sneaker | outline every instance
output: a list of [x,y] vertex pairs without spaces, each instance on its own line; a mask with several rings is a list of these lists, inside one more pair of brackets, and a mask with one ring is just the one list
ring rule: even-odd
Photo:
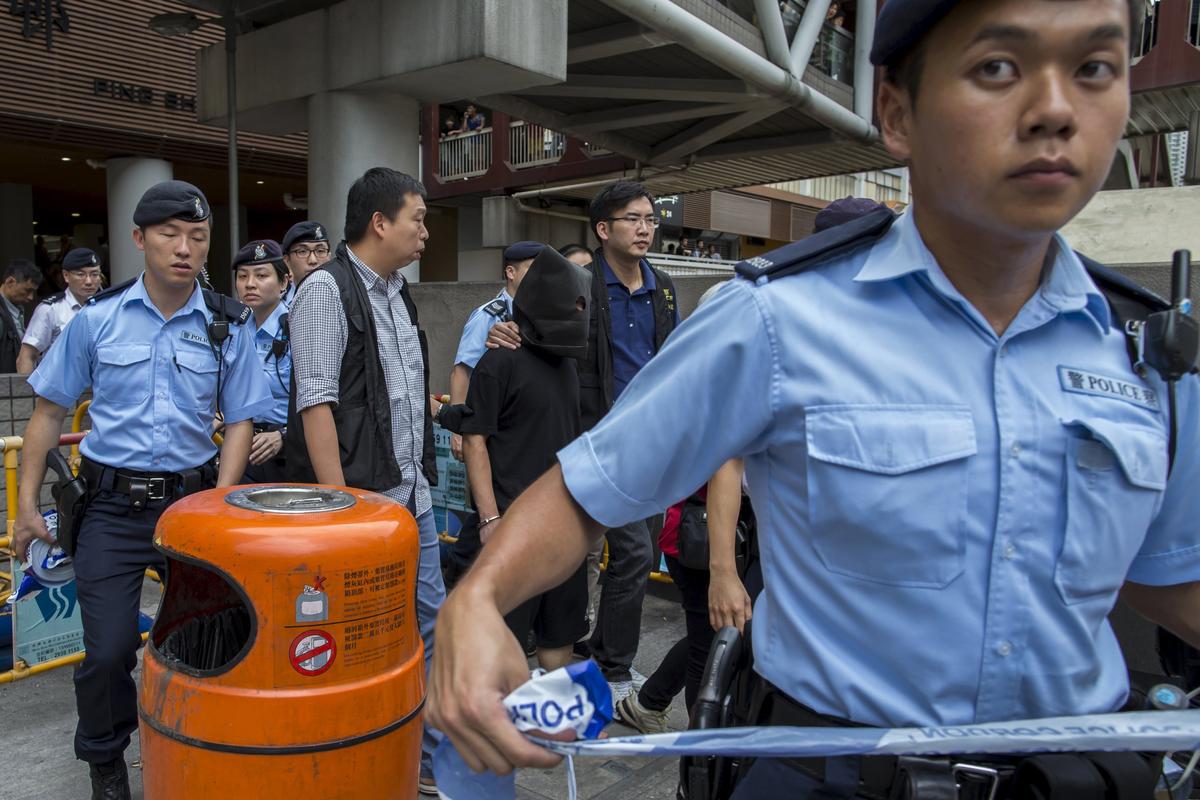
[[631,666],[630,668],[631,680],[634,690],[640,692],[641,689],[648,680],[647,676],[644,675]]
[[425,796],[432,796],[437,797],[439,794],[435,778],[431,775],[421,774],[418,783],[418,793]]
[[633,682],[630,680],[622,680],[618,681],[608,681],[608,684],[614,706],[623,698],[634,691]]
[[636,693],[632,692],[624,697],[615,705],[614,709],[617,719],[644,734],[650,734],[665,733],[671,730],[668,720],[668,715],[666,711],[656,711],[645,708],[640,702]]

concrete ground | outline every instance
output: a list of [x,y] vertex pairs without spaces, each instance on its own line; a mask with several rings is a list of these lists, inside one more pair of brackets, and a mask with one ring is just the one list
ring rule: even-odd
[[[85,800],[90,795],[87,767],[74,759],[73,736],[76,720],[71,668],[65,667],[11,684],[0,685],[0,732],[8,766],[0,780],[0,796],[6,800]],[[674,800],[678,765],[672,758],[639,757],[606,760],[577,758],[575,765],[579,798],[593,800]],[[648,676],[684,630],[683,617],[672,587],[652,583],[644,606],[641,645],[635,667]],[[517,775],[518,799],[533,800],[568,798],[565,768],[550,770],[526,770]],[[134,800],[143,799],[139,761],[139,745],[136,733],[127,752]],[[153,614],[158,602],[158,585],[148,582],[143,595],[143,610]],[[670,709],[672,723],[679,729],[687,726],[681,693]],[[609,728],[610,735],[626,735],[634,731],[616,723]]]

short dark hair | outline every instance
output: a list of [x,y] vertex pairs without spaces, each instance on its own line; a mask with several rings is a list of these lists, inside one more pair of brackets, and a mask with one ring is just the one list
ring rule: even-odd
[[43,279],[42,271],[32,262],[26,259],[12,259],[4,271],[2,280],[6,280],[11,277],[18,283],[33,281],[35,286],[40,286]]
[[356,180],[348,192],[344,236],[347,242],[353,244],[365,237],[374,213],[379,212],[390,220],[394,219],[405,203],[407,195],[414,194],[424,199],[428,196],[422,183],[410,175],[385,167],[376,167],[369,170]]
[[640,197],[645,197],[653,206],[655,199],[651,192],[641,183],[629,181],[619,181],[605,187],[598,192],[591,202],[589,209],[589,219],[592,232],[599,240],[598,223],[608,219],[617,211]]
[[[884,80],[893,85],[906,91],[914,108],[915,108],[925,60],[927,36],[924,36],[906,50],[886,64],[884,70]],[[1139,39],[1143,21],[1144,0],[1126,0],[1130,21],[1130,46]]]
[[593,253],[587,248],[581,244],[573,243],[562,246],[558,251],[565,259],[577,253],[584,253],[591,257]]

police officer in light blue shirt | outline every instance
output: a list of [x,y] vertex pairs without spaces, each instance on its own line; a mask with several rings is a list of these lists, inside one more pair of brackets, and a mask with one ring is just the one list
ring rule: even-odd
[[280,245],[272,239],[250,241],[237,252],[233,264],[234,284],[237,298],[252,310],[256,326],[254,345],[273,400],[272,408],[254,419],[254,436],[243,483],[269,483],[286,481],[285,462],[282,450],[286,426],[291,383],[291,358],[288,307],[282,299],[290,285],[289,274]]
[[[77,534],[74,562],[87,656],[74,677],[79,718],[75,740],[76,757],[90,763],[93,797],[112,800],[131,797],[123,754],[137,725],[136,687],[131,673],[136,664],[140,595],[144,568],[165,566],[151,541],[156,523],[169,503],[194,491],[236,483],[244,470],[251,441],[251,419],[272,407],[270,393],[255,355],[249,308],[198,285],[197,279],[208,253],[211,233],[209,204],[198,188],[182,181],[166,181],[148,189],[135,209],[133,241],[145,254],[145,270],[138,278],[95,295],[77,314],[28,379],[38,401],[25,432],[18,516],[14,526],[13,550],[22,558],[32,537],[50,540],[38,506],[48,451],[56,446],[66,414],[85,390],[93,390],[92,429],[81,444],[80,476],[87,482],[88,500]],[[212,434],[216,416],[224,417],[224,439],[218,473]]]
[[[911,169],[915,206],[898,220],[881,210],[739,266],[739,276],[683,324],[633,380],[602,422],[559,454],[560,464],[519,498],[440,614],[428,713],[472,767],[547,766],[556,760],[518,736],[497,700],[525,677],[523,654],[504,633],[501,615],[562,578],[604,528],[648,516],[689,493],[729,457],[742,456],[758,520],[765,587],[754,608],[754,668],[769,685],[770,712],[760,723],[904,726],[1116,711],[1128,695],[1125,664],[1106,616],[1118,598],[1193,645],[1200,645],[1200,474],[1197,379],[1188,374],[1170,387],[1152,370],[1135,369],[1115,295],[1145,296],[1082,261],[1058,232],[1102,186],[1127,119],[1130,6],[1119,0],[990,0],[890,0],[880,14],[872,59],[886,71],[877,103],[883,143]],[[869,774],[853,759],[800,763],[758,759],[739,786],[734,798],[889,796],[897,776]]]

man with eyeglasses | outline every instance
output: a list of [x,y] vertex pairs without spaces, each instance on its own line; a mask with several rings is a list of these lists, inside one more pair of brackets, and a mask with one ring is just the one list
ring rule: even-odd
[[36,308],[23,337],[16,364],[17,373],[24,375],[32,373],[38,362],[81,308],[101,288],[102,278],[99,258],[92,250],[85,248],[75,248],[66,254],[62,262],[62,275],[67,289],[43,299]]
[[[578,362],[581,412],[584,429],[591,428],[605,415],[635,375],[660,348],[679,322],[675,288],[669,275],[651,265],[645,256],[652,246],[659,222],[652,195],[641,183],[620,181],[603,188],[594,198],[589,209],[591,229],[601,243],[591,264],[593,313],[590,324],[588,354]],[[606,531],[609,560],[590,650],[611,685],[614,701],[644,684],[646,678],[631,667],[640,639],[639,621],[649,573],[653,565],[653,549],[647,522],[640,520]],[[498,323],[489,335],[489,346],[519,347],[519,334],[513,323]]]
[[286,233],[281,243],[284,254],[284,262],[290,272],[292,280],[283,301],[289,308],[301,281],[311,272],[330,260],[332,253],[326,227],[319,222],[305,221],[293,225]]

